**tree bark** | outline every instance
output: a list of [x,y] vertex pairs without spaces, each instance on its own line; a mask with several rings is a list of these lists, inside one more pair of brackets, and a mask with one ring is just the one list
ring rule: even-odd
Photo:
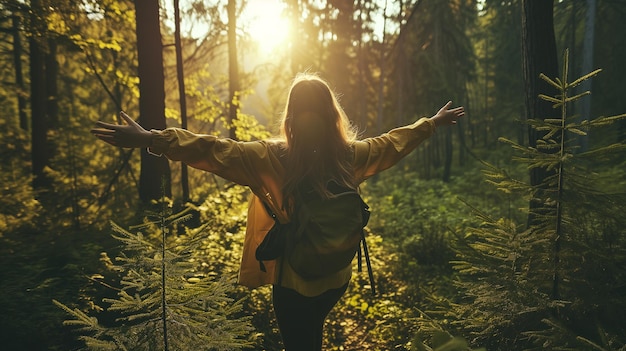
[[[180,17],[179,0],[174,0],[175,39],[176,62],[177,72],[177,76],[179,91],[179,95],[181,119],[181,126],[183,129],[187,129],[187,116],[186,97],[184,77],[184,71],[182,53],[182,47],[180,29]],[[182,203],[188,203],[189,197],[188,169],[186,164],[181,163],[181,177],[182,199]]]
[[[552,108],[552,103],[539,98],[538,94],[554,96],[557,90],[538,76],[542,73],[551,78],[558,78],[558,63],[553,21],[553,0],[523,0],[522,19],[522,37],[523,67],[525,82],[527,118],[534,119],[559,118],[558,111]],[[528,227],[540,224],[543,216],[555,213],[556,207],[545,203],[545,199],[548,198],[545,179],[555,174],[554,170],[549,171],[542,167],[530,168],[530,182],[537,190],[529,204]],[[560,239],[557,235],[554,242],[553,251],[554,276],[552,278],[552,287],[551,298],[559,299],[559,281]],[[529,144],[532,148],[537,146],[537,142],[543,135],[534,129],[529,127]]]
[[299,3],[299,0],[290,0],[288,4],[291,17],[290,44],[290,58],[291,72],[294,76],[300,71],[302,67],[301,62],[301,37],[300,24],[299,19],[301,15],[301,11]]
[[48,164],[49,160],[49,156],[47,148],[47,142],[48,124],[46,116],[45,48],[42,47],[45,27],[42,23],[43,13],[43,6],[39,0],[33,0],[31,3],[31,37],[29,38],[30,62],[30,93],[31,115],[31,153],[33,181],[33,187],[40,190],[48,186],[50,182],[45,175],[44,169]]
[[[136,18],[136,28],[138,59],[139,88],[140,92],[139,104],[140,114],[139,123],[146,129],[166,129],[165,112],[165,102],[164,79],[162,46],[160,29],[159,6],[159,0],[135,0]],[[156,157],[147,153],[144,148],[141,153],[141,169],[139,185],[139,194],[142,201],[147,202],[158,199],[164,195],[171,196],[171,175],[168,159],[161,157]]]
[[18,14],[16,10],[12,17],[13,37],[13,52],[15,75],[16,89],[18,104],[19,127],[23,130],[28,130],[28,118],[26,112],[26,102],[25,93],[26,95],[21,58],[23,50],[20,32],[21,22],[21,14]]
[[47,49],[45,53],[45,72],[46,76],[45,81],[46,105],[46,112],[49,123],[49,128],[56,130],[59,126],[58,88],[58,78],[59,66],[57,58],[57,44],[55,38],[49,38],[47,41]]
[[[386,70],[385,71],[386,65],[386,54],[385,50],[381,50],[379,60],[380,74],[378,84],[377,114],[376,117],[376,130],[378,134],[383,133],[383,120],[384,90]],[[383,10],[383,28],[381,42],[381,47],[385,47],[386,43],[386,33],[387,17],[386,13],[387,9],[387,0],[385,0]]]
[[[559,117],[553,108],[551,103],[538,98],[539,93],[550,95],[556,94],[555,88],[539,78],[540,72],[551,78],[558,77],[558,67],[553,20],[553,0],[523,0],[522,25],[523,29],[522,38],[523,60],[523,69],[525,81],[525,91],[527,119],[543,119],[555,117]],[[535,168],[530,170],[531,184],[536,185],[541,184],[548,174],[545,169]],[[541,137],[532,127],[529,131],[529,138],[528,142],[531,147],[535,147],[537,139]]]
[[[587,0],[586,3],[587,9],[585,19],[585,28],[583,46],[583,52],[582,71],[580,76],[590,73],[593,69],[594,42],[595,36],[596,0]],[[591,112],[592,96],[585,96],[581,98],[580,105],[580,114],[579,121],[587,120],[591,120]],[[588,150],[588,141],[589,135],[579,136],[580,147],[580,151],[584,152]],[[587,79],[581,83],[580,92],[591,91],[592,83],[592,79]]]
[[237,24],[236,19],[236,0],[229,0],[227,5],[228,19],[228,46],[229,68],[229,113],[228,117],[229,131],[229,137],[232,139],[236,139],[236,131],[235,122],[237,118],[237,113],[239,109],[239,98],[237,95],[240,89],[239,84],[239,75],[237,55],[237,43],[236,28]]

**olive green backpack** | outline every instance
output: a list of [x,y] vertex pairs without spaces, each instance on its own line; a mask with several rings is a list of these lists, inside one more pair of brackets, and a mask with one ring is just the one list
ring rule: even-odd
[[350,265],[355,256],[358,256],[358,269],[361,270],[362,255],[365,256],[372,292],[376,293],[370,259],[365,237],[364,228],[368,222],[370,214],[368,206],[356,190],[342,187],[333,182],[329,183],[328,190],[333,194],[328,198],[323,198],[311,191],[304,196],[296,198],[294,211],[290,223],[282,224],[277,220],[275,215],[266,204],[267,211],[275,220],[275,224],[257,249],[256,256],[260,263],[260,267],[264,271],[263,261],[272,260],[282,256],[299,276],[306,280],[315,280],[333,274]]

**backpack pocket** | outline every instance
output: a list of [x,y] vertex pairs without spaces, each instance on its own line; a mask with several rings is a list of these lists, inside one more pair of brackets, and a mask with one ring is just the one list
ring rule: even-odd
[[257,260],[262,261],[274,260],[283,255],[285,248],[287,231],[286,226],[277,222],[268,232],[257,248],[255,254]]

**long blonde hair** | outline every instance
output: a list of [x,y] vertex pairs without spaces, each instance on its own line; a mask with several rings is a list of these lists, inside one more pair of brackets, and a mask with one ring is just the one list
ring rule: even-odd
[[356,139],[357,135],[336,97],[326,82],[317,76],[310,74],[299,74],[294,80],[290,89],[280,128],[280,132],[285,141],[286,155],[286,168],[285,181],[283,185],[284,202],[289,210],[293,204],[293,199],[298,193],[302,186],[308,186],[322,196],[326,197],[330,195],[326,187],[328,182],[333,180],[342,186],[353,188],[357,186],[352,168],[351,145]]

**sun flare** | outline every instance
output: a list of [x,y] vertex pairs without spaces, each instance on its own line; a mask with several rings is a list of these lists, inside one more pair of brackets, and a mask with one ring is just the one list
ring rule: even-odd
[[258,46],[260,52],[266,54],[276,50],[280,50],[281,45],[286,45],[289,35],[290,25],[289,21],[284,15],[284,6],[279,0],[256,0],[254,1],[249,1],[242,15],[242,24],[245,28],[253,42]]

